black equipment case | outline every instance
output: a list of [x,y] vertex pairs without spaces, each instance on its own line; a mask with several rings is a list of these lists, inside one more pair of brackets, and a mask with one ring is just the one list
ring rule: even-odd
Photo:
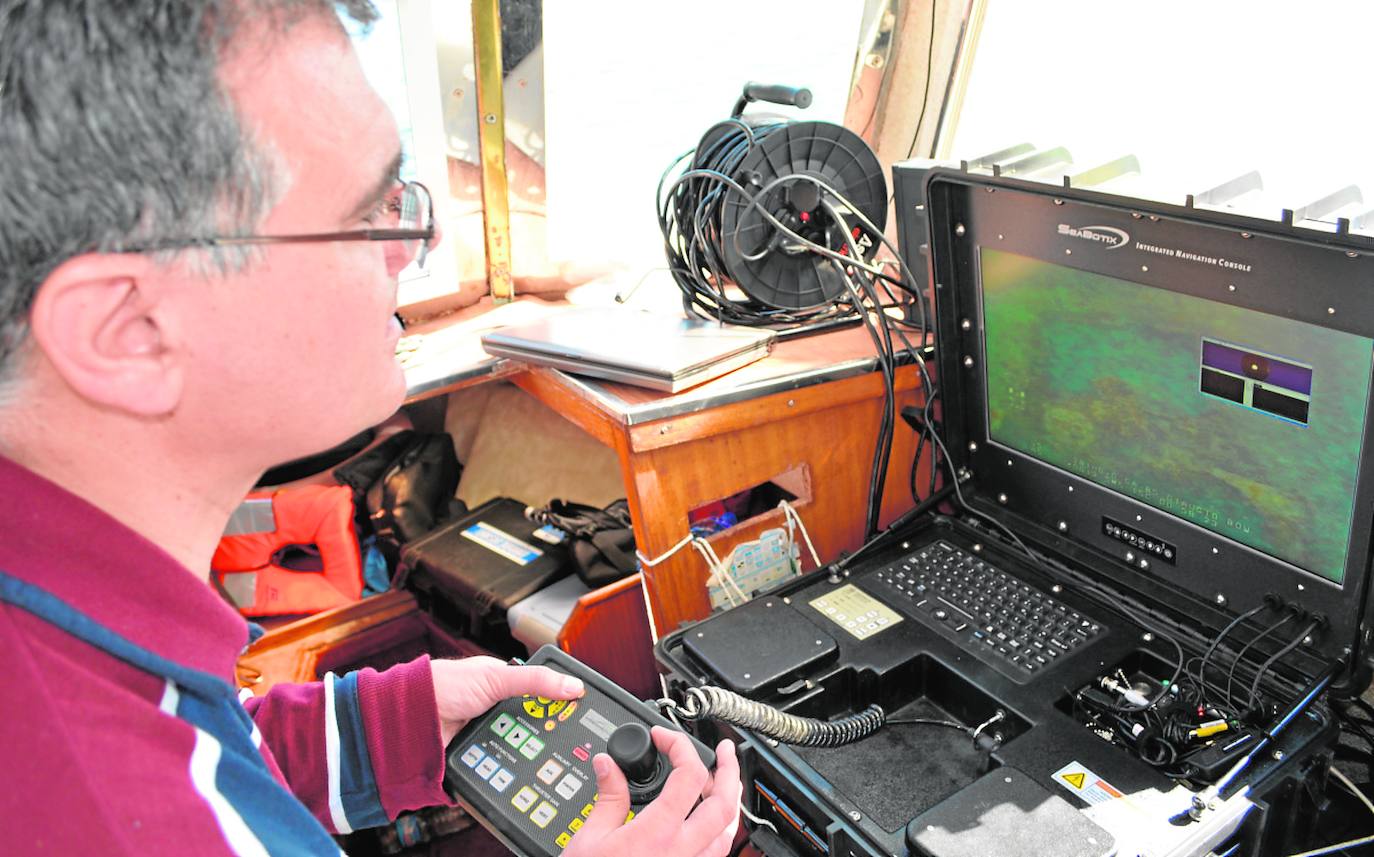
[[571,568],[564,543],[539,538],[545,528],[524,516],[524,505],[513,499],[495,497],[464,516],[404,546],[393,588],[406,588],[436,597],[433,602],[466,606],[466,614],[449,617],[457,627],[479,641],[503,651],[511,645],[505,617],[512,606],[569,573]]
[[[961,728],[892,722],[857,742],[835,747],[790,747],[748,730],[701,719],[697,729],[740,739],[747,809],[769,825],[753,824],[756,840],[769,855],[1146,855],[1150,856],[1291,854],[1311,839],[1339,726],[1327,702],[1356,695],[1369,684],[1370,530],[1374,504],[1369,397],[1374,311],[1374,242],[1339,225],[1328,233],[1187,206],[1173,206],[948,169],[910,170],[894,168],[898,221],[921,199],[929,216],[929,266],[904,247],[910,265],[927,268],[934,286],[944,438],[959,485],[946,485],[901,526],[853,556],[666,637],[656,650],[675,699],[693,686],[719,685],[790,713],[829,721],[879,705],[890,720],[937,719]],[[1046,288],[1079,283],[1082,296],[1061,305],[1064,319],[1114,333],[1121,352],[1139,348],[1139,367],[1082,391],[1091,420],[1065,419],[1043,445],[1014,438],[1007,415],[1025,389],[988,389],[1008,377],[1001,367],[1071,376],[1077,366],[1119,365],[1117,348],[1093,351],[1101,336],[1070,349],[1017,324],[1004,293],[989,299],[992,267],[1039,275]],[[1270,437],[1292,437],[1295,451],[1327,429],[1336,407],[1349,408],[1344,436],[1321,452],[1240,478],[1232,472],[1255,449],[1288,456]],[[1056,655],[1046,658],[979,630],[980,609],[995,602],[998,610],[1033,614]],[[1192,686],[1206,715],[1228,723],[1219,737],[1181,735],[1167,721]],[[1230,337],[1167,339],[1171,326],[1146,314],[1152,302],[1175,307],[1178,322],[1226,318]],[[1233,437],[1191,435],[1180,415],[1215,405],[1250,429]],[[1092,456],[1144,425],[1159,439],[1160,462],[1131,451],[1109,468]],[[1192,389],[1121,414],[1121,385],[1146,397],[1180,365]],[[1221,499],[1169,490],[1168,474],[1221,473],[1229,487]],[[1308,492],[1266,492],[1265,472],[1284,485],[1321,472],[1343,486],[1328,505],[1314,476]],[[1055,459],[1046,451],[1064,436],[1080,443],[1084,459]],[[1216,513],[1232,499],[1258,509],[1254,519]],[[1306,511],[1335,511],[1336,525]],[[1332,362],[1335,352],[1365,356]]]

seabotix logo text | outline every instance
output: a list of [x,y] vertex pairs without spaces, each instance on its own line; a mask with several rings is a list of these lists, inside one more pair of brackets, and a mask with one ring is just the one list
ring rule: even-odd
[[1060,223],[1057,228],[1058,234],[1095,242],[1106,245],[1108,249],[1119,249],[1126,246],[1130,243],[1130,235],[1125,231],[1118,228],[1100,225],[1080,227],[1074,227]]

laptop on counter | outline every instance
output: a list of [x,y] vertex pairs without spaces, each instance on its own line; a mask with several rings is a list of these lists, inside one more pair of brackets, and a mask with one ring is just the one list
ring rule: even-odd
[[776,332],[615,307],[585,307],[572,309],[534,322],[503,328],[482,335],[482,345],[489,354],[673,393],[695,386],[766,357],[776,340]]

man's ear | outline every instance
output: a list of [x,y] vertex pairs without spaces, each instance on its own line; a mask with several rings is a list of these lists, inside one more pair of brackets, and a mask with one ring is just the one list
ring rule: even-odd
[[74,392],[91,402],[143,417],[162,416],[174,410],[182,394],[183,370],[167,342],[166,320],[160,311],[158,284],[164,275],[146,256],[116,254],[88,254],[65,262],[39,287],[30,315],[30,327],[35,344]]

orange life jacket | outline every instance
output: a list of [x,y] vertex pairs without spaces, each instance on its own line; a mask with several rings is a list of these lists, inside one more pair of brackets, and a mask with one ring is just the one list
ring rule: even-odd
[[[360,600],[363,584],[362,556],[354,525],[353,490],[346,486],[307,485],[273,491],[253,492],[247,500],[271,499],[275,530],[268,532],[223,536],[211,562],[214,574],[245,616],[257,616],[314,613]],[[320,571],[297,570],[274,564],[274,559],[283,549],[294,546],[315,546],[324,566]]]

